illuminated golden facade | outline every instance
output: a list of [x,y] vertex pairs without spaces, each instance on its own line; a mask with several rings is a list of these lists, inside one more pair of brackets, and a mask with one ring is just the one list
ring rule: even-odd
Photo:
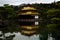
[[22,10],[36,10],[36,8],[32,7],[28,7],[30,6],[22,8]]
[[18,14],[19,15],[36,15],[40,13],[34,12],[29,11],[24,13]]
[[[32,36],[30,35],[36,34],[38,28],[39,28],[38,24],[39,24],[38,20],[39,16],[38,17],[39,13],[38,13],[36,8],[30,5],[28,5],[24,6],[21,10],[21,11],[18,12],[18,15],[20,19],[18,19],[19,21],[19,25],[21,25],[17,27],[20,27],[21,30],[20,31],[21,33],[27,35]],[[21,15],[22,15],[22,16],[21,17]],[[23,25],[22,26],[22,24],[23,24]]]

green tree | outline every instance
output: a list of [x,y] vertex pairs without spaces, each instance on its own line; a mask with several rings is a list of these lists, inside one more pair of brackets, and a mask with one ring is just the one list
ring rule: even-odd
[[51,9],[47,11],[47,18],[48,22],[47,27],[49,33],[52,33],[52,36],[55,37],[56,40],[59,40],[58,35],[59,34],[60,36],[59,32],[60,34],[60,30],[57,29],[59,29],[60,19],[59,15],[60,13],[60,9]]

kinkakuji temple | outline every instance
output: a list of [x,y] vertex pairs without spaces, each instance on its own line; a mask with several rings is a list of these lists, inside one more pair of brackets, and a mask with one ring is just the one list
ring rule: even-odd
[[24,6],[21,8],[22,9],[17,11],[18,15],[16,16],[18,16],[18,20],[19,26],[18,26],[20,29],[21,34],[24,35],[30,36],[36,34],[37,34],[37,32],[39,28],[39,13],[36,8],[36,7],[29,4]]

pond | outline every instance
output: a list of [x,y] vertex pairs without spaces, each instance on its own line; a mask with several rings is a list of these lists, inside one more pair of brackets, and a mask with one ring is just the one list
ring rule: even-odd
[[[6,38],[6,40],[11,39],[11,40],[42,40],[39,37],[41,37],[41,35],[32,35],[32,36],[25,36],[25,35],[23,35],[20,32],[17,32],[17,33],[16,32],[10,33],[10,32],[9,33],[5,33],[5,37],[3,37],[3,35],[2,36],[0,36],[0,39],[5,39]],[[50,36],[49,36],[49,34],[48,34],[48,37],[47,40],[55,40],[56,39]],[[12,35],[16,35],[13,37]],[[3,34],[0,32],[0,34]],[[7,38],[6,37],[7,37]]]

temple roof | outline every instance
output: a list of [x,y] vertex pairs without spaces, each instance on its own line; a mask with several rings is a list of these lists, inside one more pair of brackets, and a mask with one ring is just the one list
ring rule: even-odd
[[21,7],[32,7],[36,8],[36,7],[30,4],[28,4]]
[[36,15],[40,14],[39,13],[36,7],[30,4],[26,4],[28,5],[23,5],[21,9],[22,10],[19,10],[17,11],[18,15],[33,15],[31,14]]

